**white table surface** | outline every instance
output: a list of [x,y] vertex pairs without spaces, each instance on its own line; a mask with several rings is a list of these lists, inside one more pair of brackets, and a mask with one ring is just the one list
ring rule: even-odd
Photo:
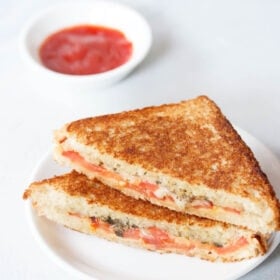
[[[217,102],[232,122],[252,134],[272,150],[275,155],[280,157],[280,109],[280,39],[279,35],[280,19],[279,15],[280,1],[200,1],[170,1],[128,0],[119,2],[128,4],[140,11],[148,19],[153,31],[154,41],[150,54],[141,66],[126,79],[111,88],[90,94],[79,92],[76,96],[62,99],[59,93],[48,95],[46,86],[28,83],[26,70],[20,59],[18,49],[18,36],[24,22],[31,16],[40,10],[59,1],[51,0],[0,0],[0,172],[0,217],[1,221],[0,240],[0,279],[75,279],[49,259],[40,249],[32,237],[26,219],[22,194],[28,183],[30,174],[44,153],[51,147],[52,131],[66,122],[77,118],[191,98],[202,93],[207,94]],[[280,279],[280,246],[272,255],[261,265],[242,278],[244,280],[262,279],[267,280]]]

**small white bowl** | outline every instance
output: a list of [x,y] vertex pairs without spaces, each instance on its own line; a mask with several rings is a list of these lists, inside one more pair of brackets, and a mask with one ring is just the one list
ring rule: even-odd
[[[126,6],[113,2],[97,0],[85,1],[67,2],[59,4],[46,10],[29,21],[23,29],[20,38],[20,48],[21,56],[31,72],[30,76],[32,83],[37,84],[46,89],[80,92],[103,88],[109,86],[125,77],[129,73],[145,58],[150,48],[152,40],[152,36],[150,28],[145,19],[136,11]],[[120,30],[133,45],[132,55],[128,61],[122,65],[112,70],[98,74],[80,75],[72,75],[59,73],[48,69],[42,63],[39,57],[39,49],[44,39],[55,32],[68,27],[75,26],[85,24],[103,26],[115,29]]]

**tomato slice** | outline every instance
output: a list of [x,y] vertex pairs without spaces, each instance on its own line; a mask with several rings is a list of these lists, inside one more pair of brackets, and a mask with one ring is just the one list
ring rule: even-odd
[[153,184],[146,182],[141,182],[138,184],[127,184],[126,187],[134,190],[142,194],[147,197],[147,196],[150,197],[157,198],[154,193],[158,188],[159,187],[155,184]]
[[139,228],[131,228],[127,229],[125,232],[124,230],[123,237],[126,238],[133,239],[137,239],[137,240],[141,238],[140,232]]
[[246,238],[244,237],[240,237],[238,240],[231,245],[230,245],[223,247],[214,247],[215,251],[219,254],[226,254],[234,252],[240,249],[248,244],[248,242]]
[[149,244],[153,245],[158,249],[175,249],[180,252],[185,253],[189,251],[190,250],[195,248],[195,243],[193,242],[188,242],[188,243],[185,241],[181,243],[177,241],[170,237],[170,235],[165,231],[156,227],[149,227],[149,228],[145,230],[145,234],[142,234],[142,240],[147,244]]
[[139,187],[145,191],[146,191],[147,194],[154,195],[154,192],[159,188],[156,184],[148,183],[150,182],[141,181],[139,185]]
[[150,227],[144,231],[146,232],[144,233],[142,233],[141,238],[142,236],[142,240],[147,244],[150,244],[155,246],[157,248],[164,248],[167,242],[171,242],[172,241],[167,233],[167,232],[156,227]]
[[62,155],[68,158],[74,163],[75,163],[92,172],[99,175],[100,176],[108,178],[113,179],[120,181],[123,181],[122,177],[116,173],[114,172],[109,171],[103,167],[87,162],[80,154],[74,151],[64,151],[63,150]]
[[199,209],[203,208],[208,209],[212,209],[214,205],[216,208],[222,209],[222,210],[236,214],[240,214],[241,212],[240,210],[230,207],[228,207],[216,206],[210,201],[205,199],[196,199],[191,202],[191,206],[194,208]]
[[92,223],[92,227],[96,229],[102,230],[108,233],[112,233],[113,231],[113,230],[110,224],[101,220],[101,219],[94,217],[92,218],[91,219]]
[[147,230],[148,234],[153,236],[155,238],[163,241],[163,242],[171,240],[170,239],[169,234],[164,230],[158,228],[154,226],[153,227],[149,227]]

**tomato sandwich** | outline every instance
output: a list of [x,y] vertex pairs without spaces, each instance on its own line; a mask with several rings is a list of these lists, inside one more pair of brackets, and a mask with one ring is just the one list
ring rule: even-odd
[[67,124],[55,132],[55,147],[54,156],[57,162],[86,175],[90,179],[97,179],[110,187],[118,190],[131,197],[148,201],[156,205],[165,207],[176,211],[248,228],[258,233],[267,234],[279,229],[280,225],[279,204],[272,187],[250,148],[246,144],[215,103],[205,95],[192,99],[172,104],[168,104],[78,120]]
[[32,183],[24,194],[24,199],[30,199],[37,214],[66,227],[80,232],[97,236],[112,241],[161,253],[175,253],[198,257],[205,260],[224,262],[240,261],[261,255],[266,252],[267,247],[265,238],[247,229],[231,225],[177,212],[164,207],[157,206],[143,200],[137,200],[109,187],[98,181],[89,179],[73,170],[71,173]]

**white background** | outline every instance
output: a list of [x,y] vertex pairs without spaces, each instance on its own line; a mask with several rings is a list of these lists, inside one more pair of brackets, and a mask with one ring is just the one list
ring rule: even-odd
[[[146,60],[126,79],[111,88],[93,93],[89,95],[78,91],[76,96],[60,98],[60,92],[49,92],[46,85],[37,85],[36,77],[32,77],[33,83],[28,80],[28,74],[20,59],[18,49],[18,35],[23,25],[28,19],[39,11],[50,5],[62,1],[46,0],[0,0],[0,183],[0,217],[1,221],[0,240],[0,279],[74,279],[44,255],[32,238],[25,216],[22,194],[29,182],[29,176],[41,157],[51,146],[53,130],[60,127],[63,123],[77,118],[191,98],[202,93],[208,95],[217,102],[227,117],[235,124],[252,134],[270,148],[276,156],[280,157],[280,117],[280,32],[279,1],[203,1],[165,0],[159,1],[141,0],[119,1],[135,8],[145,16],[152,28],[154,39],[151,51]],[[275,280],[280,278],[280,247],[260,266],[241,279],[247,280],[264,279]]]

